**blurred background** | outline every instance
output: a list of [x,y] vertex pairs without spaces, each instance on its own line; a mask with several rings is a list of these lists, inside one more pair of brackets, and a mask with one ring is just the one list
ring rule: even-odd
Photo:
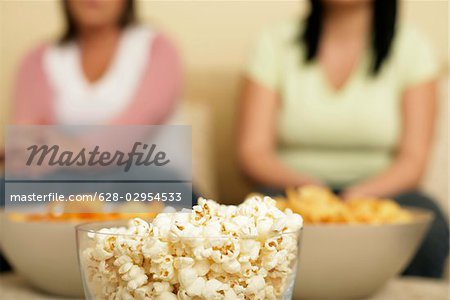
[[[143,97],[139,97],[139,88],[132,106],[121,106],[125,112],[122,119],[108,119],[109,124],[155,124],[180,123],[192,125],[193,143],[193,173],[194,189],[196,193],[227,204],[238,203],[248,194],[257,190],[261,191],[261,187],[254,184],[243,172],[246,159],[238,158],[238,144],[242,146],[242,138],[238,141],[240,131],[238,127],[239,110],[249,97],[242,97],[242,90],[250,81],[244,81],[244,74],[251,75],[248,66],[249,56],[257,57],[259,65],[265,65],[268,56],[260,56],[254,50],[261,32],[275,24],[293,17],[304,16],[307,12],[308,3],[346,3],[338,0],[318,1],[212,1],[138,1],[136,3],[137,21],[162,34],[151,42],[158,43],[158,47],[154,46],[150,52],[143,52],[144,47],[133,47],[135,42],[139,42],[139,38],[151,40],[150,30],[145,31],[127,31],[128,51],[138,49],[143,56],[156,53],[160,55],[150,65],[158,71],[139,74],[145,79],[140,83],[144,88]],[[34,84],[33,76],[28,76],[15,92],[21,95],[14,94],[14,86],[17,82],[19,67],[31,50],[46,42],[53,42],[60,37],[65,27],[65,23],[62,3],[66,3],[66,10],[74,14],[80,1],[63,2],[56,0],[44,1],[0,1],[0,147],[4,147],[5,139],[4,134],[6,125],[17,121],[17,114],[13,116],[13,106],[20,106],[12,103],[14,98],[21,99],[21,108],[27,118],[18,119],[26,122],[35,117],[33,121],[39,124],[52,122],[46,119],[40,120],[37,111],[41,114],[50,109],[44,105],[48,95],[44,93],[40,99],[35,99],[33,92],[43,81]],[[418,29],[425,39],[413,44],[414,40],[409,40],[410,52],[402,48],[402,53],[395,57],[406,64],[410,72],[421,68],[429,71],[434,60],[438,62],[438,99],[439,107],[431,154],[424,178],[417,189],[423,191],[435,200],[447,216],[449,211],[448,194],[448,102],[449,70],[448,22],[449,2],[445,0],[424,1],[400,0],[400,20]],[[384,272],[386,276],[375,276],[386,278],[399,273],[416,250],[419,244],[419,237],[425,230],[425,222],[419,226],[413,223],[395,230],[388,226],[366,226],[367,234],[360,234],[357,227],[350,226],[339,234],[340,226],[332,227],[323,226],[320,230],[326,232],[324,240],[320,241],[314,233],[315,227],[305,223],[305,244],[302,255],[307,255],[302,266],[306,271],[310,262],[310,274],[319,274],[316,262],[321,261],[324,274],[332,273],[329,266],[336,262],[342,263],[335,270],[335,276],[342,279],[340,268],[344,265],[345,271],[349,269],[347,262],[351,261],[356,271],[367,262],[372,263],[367,269]],[[9,249],[9,255],[16,271],[36,280],[35,286],[56,294],[80,295],[80,283],[73,236],[73,224],[56,223],[54,224],[38,223],[43,229],[32,222],[17,222],[13,220],[4,224],[10,224],[12,230],[4,230],[7,234],[5,251]],[[139,69],[143,63],[133,55],[116,55],[113,50],[110,59],[113,67],[121,57],[123,69],[118,68],[115,73],[116,81],[111,84],[109,97],[103,97],[103,106],[97,104],[93,111],[94,117],[104,117],[103,112],[110,102],[112,93],[121,91],[126,89],[121,81],[131,77],[130,68]],[[68,117],[68,125],[86,122],[83,114],[75,111],[77,105],[84,100],[92,100],[89,94],[74,105],[70,100],[70,91],[79,97],[77,89],[67,89],[69,98],[64,117]],[[50,276],[54,269],[46,273],[40,264],[50,260],[52,268],[56,268],[55,257],[63,257],[68,271],[59,269],[54,272],[74,276],[68,280],[61,275],[61,284],[55,280],[46,280],[46,276]],[[446,244],[444,233],[448,237],[446,217],[439,216],[442,235],[437,235],[437,243],[431,243],[429,250],[442,250],[446,257],[449,248],[440,248],[440,244]],[[377,88],[388,90],[385,84],[393,87],[410,74],[401,74],[402,70],[397,70],[394,62],[395,77],[387,77]],[[425,281],[423,294],[430,295],[435,291],[440,290],[440,295],[446,294],[447,283]],[[329,126],[321,132],[323,137],[332,132],[333,120],[322,118],[312,111],[310,121]],[[111,73],[107,67],[101,71],[100,77],[95,74],[90,78],[85,65],[82,65],[86,81],[94,86],[102,75]],[[272,134],[271,130],[260,130],[259,126],[254,127],[246,140],[253,142],[258,150],[258,133],[262,132]],[[373,135],[375,140],[380,132],[388,134],[396,130],[383,130],[379,128],[393,128],[378,126],[380,119],[376,117],[369,121],[379,131]],[[260,102],[253,102],[253,107],[247,111],[246,120],[251,119],[251,114],[260,115],[256,109]],[[22,286],[22,280],[7,274],[10,286]],[[25,261],[30,257],[24,249],[34,248],[39,258]],[[367,277],[356,272],[346,272],[355,276],[346,281],[351,284],[358,279]],[[358,101],[366,91],[367,86],[363,84],[354,100]],[[345,137],[338,136],[335,146],[339,146],[339,141],[352,136],[353,132],[346,130],[343,135],[349,134]],[[51,247],[52,243],[46,243],[39,239],[40,236],[58,242],[58,247]],[[319,254],[321,249],[331,261],[327,262],[321,257],[314,259],[314,255]],[[350,114],[345,115],[344,121],[359,122],[357,118],[348,118],[354,115],[350,109]],[[392,116],[389,111],[379,114],[373,114],[369,107],[369,116]],[[161,93],[152,98],[159,89],[163,84],[169,94]],[[318,290],[323,290],[322,274],[316,282]],[[58,69],[60,77],[65,77],[67,70],[64,66]],[[416,56],[420,49],[435,50],[427,52],[425,56]],[[422,133],[427,124],[421,124],[414,128]],[[98,56],[90,61],[92,68],[100,60]],[[177,54],[181,59],[181,69],[183,74],[179,74]],[[411,62],[417,62],[418,57],[423,58],[414,70]],[[99,5],[99,1],[84,1],[90,5]],[[331,282],[339,288],[339,280],[332,278]],[[65,89],[72,77],[66,81],[62,80],[62,85]],[[103,44],[94,41],[94,50]],[[267,173],[276,174],[274,182],[281,172],[273,171]],[[88,109],[84,111],[88,113],[92,102],[86,101]],[[370,260],[365,254],[373,251],[373,256]],[[332,256],[325,253],[328,248],[333,250]],[[381,295],[379,299],[393,299],[392,297]],[[389,103],[390,98],[386,97],[385,101],[371,103]],[[0,179],[2,176],[3,167],[0,159]],[[368,246],[365,250],[357,251],[359,246]],[[256,165],[264,165],[259,159],[257,155]],[[442,299],[441,295],[424,299]],[[295,123],[299,125],[298,116],[294,113]],[[408,160],[402,167],[409,170]],[[267,118],[260,118],[260,125],[265,122]],[[291,81],[295,87],[300,86],[296,81]],[[372,93],[377,101],[380,94]],[[250,157],[254,160],[255,155],[250,150]],[[45,287],[48,282],[55,283],[50,287]],[[403,295],[403,290],[410,290],[405,286],[399,293]],[[183,77],[181,93],[178,89]],[[412,138],[420,144],[424,140]],[[428,261],[427,265],[432,269],[434,265]],[[33,60],[24,60],[30,64],[33,65]],[[68,286],[74,286],[72,291],[67,290]],[[397,90],[393,88],[389,91],[394,94]],[[384,5],[390,2],[376,1]],[[343,192],[332,186],[335,192]],[[251,80],[256,82],[258,78],[254,76]],[[113,48],[121,44],[116,41]],[[356,286],[350,286],[350,290],[355,290]],[[72,7],[68,9],[67,3],[71,3]],[[412,98],[422,100],[419,92],[419,97]],[[177,96],[181,101],[178,107]],[[411,274],[417,277],[424,274]],[[366,104],[360,106],[367,110]],[[351,56],[344,52],[342,56]],[[291,184],[298,187],[303,184]],[[321,197],[312,197],[314,201]],[[444,275],[448,277],[448,268]],[[285,180],[285,187],[290,187]],[[69,284],[71,279],[76,284]],[[177,112],[173,116],[172,109]],[[325,138],[325,146],[329,141]],[[379,260],[376,255],[383,256]],[[431,284],[427,291],[427,283]],[[362,1],[353,3],[359,5]],[[82,43],[82,37],[77,42]],[[390,81],[396,81],[392,86]],[[282,88],[278,87],[284,96]],[[160,102],[150,102],[155,99]],[[393,273],[393,267],[398,269]],[[301,140],[298,145],[303,146]],[[83,29],[80,24],[80,33]],[[322,120],[330,121],[321,123]],[[424,104],[419,101],[415,103]]]
[[[194,137],[194,151],[202,155],[194,155],[198,185],[209,197],[215,197],[223,202],[233,202],[240,199],[252,189],[250,183],[240,174],[235,153],[236,111],[242,76],[242,70],[252,45],[261,29],[287,17],[305,13],[306,1],[138,1],[138,16],[140,21],[160,27],[166,32],[178,48],[183,64],[185,83],[183,96],[184,108],[196,123]],[[13,83],[19,62],[30,49],[44,40],[50,40],[59,34],[63,26],[63,22],[59,0],[47,1],[1,1],[0,6],[0,64],[0,115],[2,130],[10,117],[10,102]],[[442,77],[440,87],[440,109],[438,127],[432,157],[424,185],[426,191],[433,195],[447,211],[448,155],[447,131],[448,67],[448,1],[401,1],[401,17],[417,26],[427,37],[437,53],[442,71]],[[5,138],[0,135],[0,146]]]

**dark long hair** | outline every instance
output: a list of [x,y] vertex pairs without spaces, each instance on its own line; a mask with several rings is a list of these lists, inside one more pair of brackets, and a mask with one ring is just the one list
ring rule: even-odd
[[[68,0],[62,0],[62,6],[63,12],[66,25],[65,29],[59,40],[60,43],[63,44],[72,40],[76,37],[77,33],[76,25],[72,15],[71,14],[68,3]],[[126,0],[125,7],[118,21],[119,28],[124,28],[136,21],[135,2],[134,0]]]
[[[371,73],[374,75],[378,74],[384,62],[389,55],[395,32],[397,16],[398,0],[373,0],[373,13],[371,46],[373,51],[373,59],[371,69]],[[306,25],[304,30],[300,36],[300,42],[306,46],[305,60],[309,62],[314,60],[317,55],[321,35],[324,9],[323,4],[321,0],[310,0],[310,12],[306,19]]]

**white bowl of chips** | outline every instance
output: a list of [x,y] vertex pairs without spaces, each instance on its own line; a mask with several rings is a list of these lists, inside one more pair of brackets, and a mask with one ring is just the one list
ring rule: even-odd
[[432,217],[431,213],[421,210],[411,210],[415,220],[405,223],[374,225],[361,224],[313,225],[305,225],[303,234],[302,249],[300,257],[301,264],[294,294],[296,299],[356,299],[372,295],[383,286],[388,280],[402,272],[416,252],[427,230]]
[[0,212],[1,249],[7,260],[16,272],[23,276],[32,287],[52,295],[71,297],[80,297],[84,295],[77,257],[75,227],[80,224],[89,221],[114,220],[127,219],[134,216],[151,217],[155,215],[154,210],[163,209],[159,206],[146,206],[142,211],[151,211],[147,213],[131,213],[134,207],[122,206],[124,212],[108,213],[76,213],[74,209],[69,213],[55,213],[51,211],[47,213],[32,213],[28,214],[12,212],[8,213]]
[[22,276],[34,287],[47,293],[72,297],[77,296],[82,296],[83,292],[81,278],[79,274],[76,254],[75,227],[78,223],[73,221],[61,222],[47,222],[31,221],[26,219],[20,220],[6,214],[0,224],[2,232],[2,250],[7,260],[14,270]]
[[424,210],[409,208],[402,208],[392,201],[380,199],[361,199],[350,202],[344,202],[330,192],[321,188],[313,187],[308,187],[295,191],[287,191],[288,199],[280,199],[279,206],[286,205],[302,215],[305,221],[300,258],[301,263],[294,293],[294,299],[360,299],[375,293],[391,278],[401,273],[413,257],[425,235],[432,218],[432,213]]

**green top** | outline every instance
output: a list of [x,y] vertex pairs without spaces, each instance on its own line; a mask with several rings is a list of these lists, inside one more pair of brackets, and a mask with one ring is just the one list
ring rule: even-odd
[[341,89],[335,90],[329,83],[316,62],[306,63],[303,59],[304,47],[295,42],[300,28],[299,20],[291,20],[268,29],[261,35],[251,56],[247,69],[247,75],[253,80],[278,92],[281,96],[281,104],[278,117],[278,154],[282,161],[300,173],[311,175],[326,182],[332,186],[338,188],[363,180],[378,173],[389,166],[398,143],[401,129],[401,104],[402,94],[406,87],[431,79],[438,74],[438,66],[433,53],[426,40],[415,30],[402,24],[398,30],[391,49],[391,53],[376,77],[370,76],[371,52],[367,51],[346,83]]

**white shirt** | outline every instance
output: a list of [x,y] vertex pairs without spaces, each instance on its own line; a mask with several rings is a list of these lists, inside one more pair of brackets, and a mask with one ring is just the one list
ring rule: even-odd
[[118,48],[106,73],[97,81],[93,83],[88,82],[83,73],[81,65],[80,49],[74,41],[64,46],[56,45],[48,47],[44,55],[44,69],[49,79],[50,84],[55,92],[55,110],[56,120],[59,124],[70,125],[85,124],[89,125],[102,124],[121,113],[131,103],[145,71],[149,64],[152,43],[155,35],[153,31],[143,26],[133,26],[123,31]]

